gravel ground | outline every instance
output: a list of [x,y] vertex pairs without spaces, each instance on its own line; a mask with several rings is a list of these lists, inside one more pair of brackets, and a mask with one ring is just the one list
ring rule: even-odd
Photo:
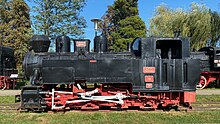
[[[196,93],[200,95],[210,95],[215,94],[216,95],[220,95],[220,89],[205,89],[203,90],[197,90]],[[20,94],[21,91],[19,90],[0,90],[0,96],[7,96],[16,95]]]
[[196,93],[200,95],[220,95],[220,89],[205,89],[201,90],[197,90]]
[[21,91],[19,90],[0,90],[0,96],[6,96],[19,95]]

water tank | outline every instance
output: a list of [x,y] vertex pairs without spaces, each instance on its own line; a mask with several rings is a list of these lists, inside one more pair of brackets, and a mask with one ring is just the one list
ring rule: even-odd
[[30,45],[34,51],[35,52],[48,52],[49,47],[50,45],[50,41],[48,37],[44,35],[35,35],[31,38],[30,43]]
[[70,52],[70,38],[68,36],[62,35],[64,36],[58,36],[56,39],[56,52]]

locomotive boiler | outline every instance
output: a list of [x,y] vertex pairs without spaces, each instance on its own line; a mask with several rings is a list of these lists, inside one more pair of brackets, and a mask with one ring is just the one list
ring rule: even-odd
[[50,44],[48,37],[41,35],[36,35],[31,38],[30,44],[33,49],[26,54],[23,63],[24,70],[26,78],[30,80],[30,86],[23,87],[21,93],[21,111],[46,111],[50,110],[54,111],[75,109],[79,110],[114,109],[120,110],[129,109],[155,110],[156,109],[170,109],[175,107],[182,106],[187,108],[191,108],[191,103],[195,101],[195,92],[197,83],[200,77],[200,60],[190,57],[190,44],[189,39],[180,37],[168,38],[154,37],[140,38],[136,38],[131,45],[128,52],[108,52],[107,40],[104,35],[96,36],[94,40],[94,52],[90,52],[90,40],[86,39],[74,39],[74,52],[70,52],[70,38],[66,36],[59,36],[56,40],[56,52],[47,52]]

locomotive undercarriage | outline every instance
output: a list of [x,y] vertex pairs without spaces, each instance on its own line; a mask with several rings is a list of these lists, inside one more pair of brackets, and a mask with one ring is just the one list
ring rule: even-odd
[[173,108],[177,109],[179,106],[184,107],[189,110],[191,107],[190,105],[195,94],[195,92],[140,92],[132,93],[132,85],[128,83],[114,84],[116,83],[102,84],[88,84],[80,82],[75,84],[55,85],[31,86],[23,88],[22,93],[21,111],[33,111],[37,112],[50,111],[57,111],[80,110],[138,110],[169,110]]
[[12,78],[8,76],[0,76],[0,89],[3,90],[8,89],[6,90],[11,89],[15,89],[16,85],[16,78]]
[[215,81],[218,81],[218,84],[216,85],[219,85],[220,76],[220,72],[216,71],[210,71],[208,72],[202,72],[201,75],[200,80],[197,85],[197,89],[203,89],[209,85],[211,83]]

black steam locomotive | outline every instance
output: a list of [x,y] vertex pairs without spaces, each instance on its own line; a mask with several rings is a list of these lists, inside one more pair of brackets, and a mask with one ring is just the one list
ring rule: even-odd
[[14,55],[14,50],[12,48],[3,46],[0,46],[0,89],[14,89],[16,86],[16,82],[15,78],[17,78],[18,74],[16,68],[16,63]]
[[24,86],[21,92],[21,111],[44,111],[51,110],[55,111],[60,110],[78,109],[82,110],[87,109],[146,109],[164,109],[181,106],[190,108],[191,103],[195,101],[195,92],[197,83],[200,77],[200,60],[192,58],[190,55],[190,44],[189,39],[177,37],[171,38],[147,37],[149,38],[136,38],[129,48],[128,52],[108,52],[107,41],[104,35],[96,36],[94,40],[94,52],[90,52],[89,46],[90,44],[90,40],[84,39],[74,39],[74,52],[70,52],[70,38],[66,36],[59,36],[56,40],[56,52],[47,52],[50,44],[49,39],[45,36],[41,35],[37,35],[31,38],[30,45],[32,46],[33,50],[27,53],[24,59],[23,64],[25,75],[30,80],[31,86]]
[[200,80],[197,86],[198,89],[203,89],[208,86],[211,82],[216,82],[217,80],[217,85],[219,85],[220,77],[220,48],[216,47],[206,47],[199,49],[197,53],[196,51],[197,57],[200,56],[199,58],[201,59],[201,71],[202,69]]

